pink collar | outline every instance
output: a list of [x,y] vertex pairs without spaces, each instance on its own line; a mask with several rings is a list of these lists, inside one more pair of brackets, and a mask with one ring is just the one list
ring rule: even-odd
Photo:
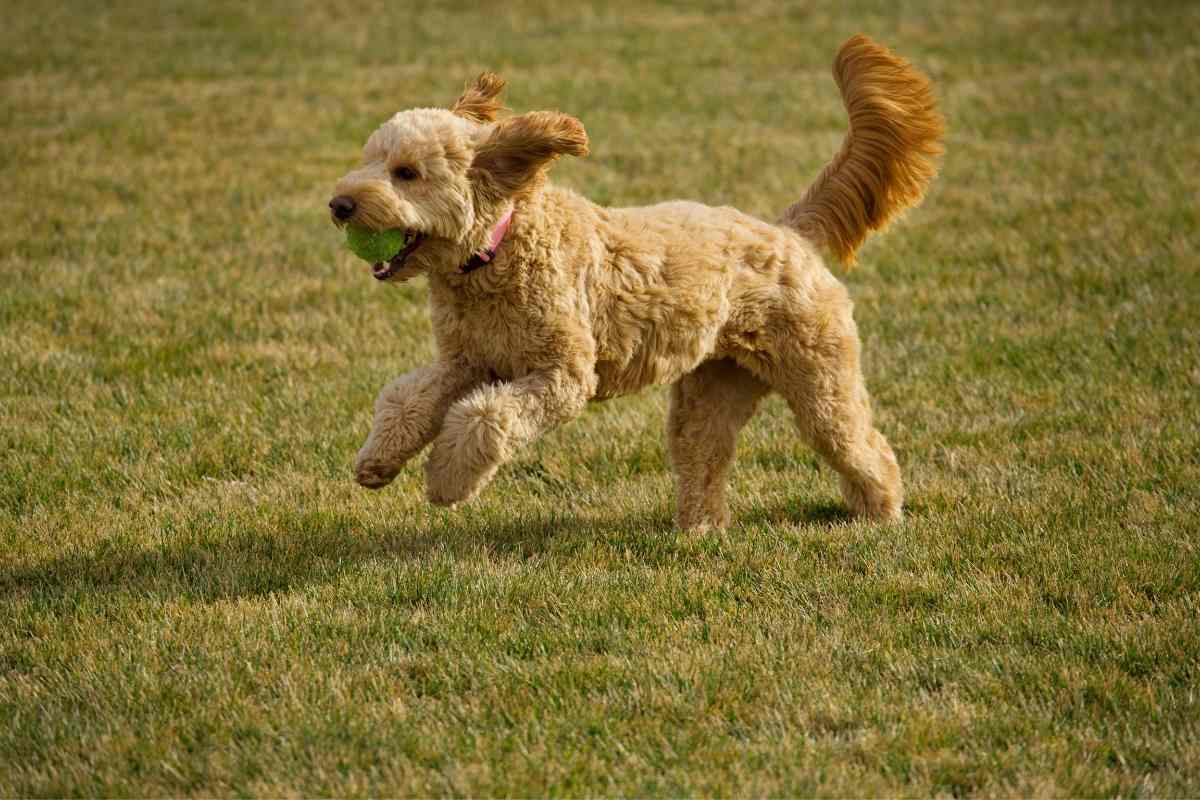
[[475,253],[472,257],[460,270],[464,273],[469,273],[489,262],[493,259],[509,228],[514,210],[511,206],[492,230],[489,239],[489,243],[486,248]]

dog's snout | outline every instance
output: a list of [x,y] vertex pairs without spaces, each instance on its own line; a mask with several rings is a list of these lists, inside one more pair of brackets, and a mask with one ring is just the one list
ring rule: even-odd
[[352,216],[356,208],[356,204],[353,198],[345,195],[341,195],[333,198],[330,202],[329,206],[334,216],[339,220],[347,220]]

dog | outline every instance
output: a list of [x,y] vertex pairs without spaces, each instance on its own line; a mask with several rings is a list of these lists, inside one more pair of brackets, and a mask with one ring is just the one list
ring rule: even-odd
[[451,506],[475,497],[522,446],[580,414],[589,401],[621,396],[655,384],[671,384],[667,440],[677,491],[676,524],[683,529],[716,529],[730,524],[725,488],[738,434],[769,391],[784,396],[802,436],[839,475],[842,495],[851,514],[889,522],[902,517],[903,490],[899,464],[886,438],[875,428],[860,365],[860,344],[847,291],[822,262],[823,250],[849,266],[866,236],[921,200],[935,175],[944,127],[927,77],[887,49],[861,34],[843,43],[834,60],[834,75],[847,109],[850,125],[841,149],[800,198],[773,225],[732,209],[679,200],[638,208],[605,208],[546,180],[547,169],[558,156],[586,156],[590,143],[581,121],[558,111],[536,111],[500,119],[503,79],[489,72],[477,78],[449,109],[424,108],[399,112],[369,136],[360,166],[337,181],[329,207],[334,224],[409,231],[411,240],[393,259],[370,266],[375,279],[394,283],[426,274],[437,360],[395,379],[377,395],[373,426],[355,461],[356,480],[368,489],[390,484],[407,461],[432,444],[425,468],[428,500]]

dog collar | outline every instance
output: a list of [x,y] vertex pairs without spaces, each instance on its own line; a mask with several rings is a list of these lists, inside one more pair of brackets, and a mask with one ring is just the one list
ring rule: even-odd
[[468,262],[461,267],[461,273],[469,273],[483,266],[493,259],[510,225],[513,212],[513,207],[508,210],[492,230],[489,239],[489,244],[482,250],[476,252]]

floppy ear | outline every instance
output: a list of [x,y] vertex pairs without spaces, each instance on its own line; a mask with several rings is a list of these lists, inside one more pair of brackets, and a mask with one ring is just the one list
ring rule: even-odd
[[495,125],[487,139],[478,147],[471,168],[472,179],[489,182],[504,195],[513,195],[532,186],[548,164],[560,155],[584,156],[588,154],[588,138],[582,124],[576,119],[563,113],[550,111],[537,111],[509,118]]
[[486,123],[494,121],[498,112],[504,108],[498,97],[505,85],[504,79],[494,73],[484,72],[477,77],[473,83],[468,83],[463,93],[450,109],[455,115],[480,123]]

